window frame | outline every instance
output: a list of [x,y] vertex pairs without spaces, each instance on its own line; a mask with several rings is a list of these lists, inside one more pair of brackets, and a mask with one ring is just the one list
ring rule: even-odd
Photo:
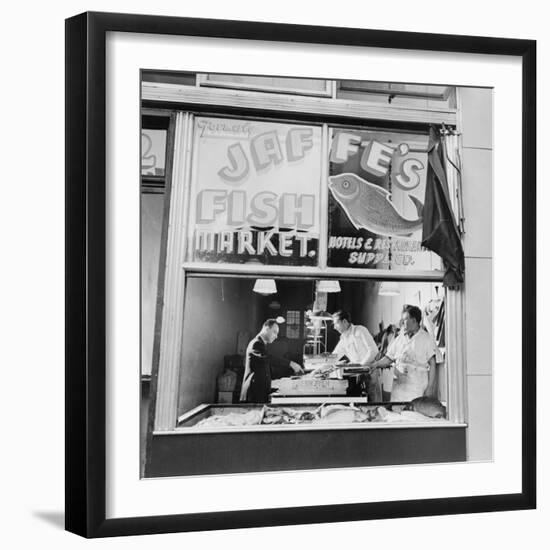
[[[230,76],[225,74],[209,73],[197,73],[196,80],[196,86],[229,89],[234,89],[246,91],[261,92],[278,93],[296,95],[301,95],[311,97],[332,97],[334,93],[334,85],[335,81],[323,79],[308,79],[300,78],[300,80],[304,80],[324,82],[325,86],[323,90],[310,90],[303,88],[288,86],[278,86],[264,85],[252,82],[247,84],[221,80],[215,80],[219,76]],[[284,77],[272,77],[277,78],[284,80]],[[238,77],[244,75],[234,75]]]

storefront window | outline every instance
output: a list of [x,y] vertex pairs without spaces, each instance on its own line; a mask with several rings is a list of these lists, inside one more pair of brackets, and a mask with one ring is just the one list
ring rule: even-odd
[[[161,218],[161,200],[143,195],[143,244],[151,250],[141,258],[159,266],[158,286],[146,285],[158,275],[143,271],[142,327],[147,325],[146,362],[153,353],[154,406],[151,410],[152,474],[227,471],[211,466],[215,455],[202,454],[195,442],[229,441],[225,435],[213,438],[209,432],[232,432],[233,452],[242,457],[255,456],[261,462],[250,471],[273,468],[266,440],[308,458],[311,443],[321,445],[329,437],[340,459],[353,440],[358,456],[371,445],[381,449],[380,464],[417,462],[438,459],[441,433],[457,444],[448,455],[461,461],[465,452],[465,367],[463,291],[442,287],[446,272],[439,255],[422,246],[428,212],[435,218],[431,190],[436,182],[451,198],[447,222],[460,210],[458,140],[445,126],[433,127],[435,103],[446,103],[446,123],[456,124],[455,91],[444,87],[389,86],[367,89],[369,83],[332,82],[328,97],[307,98],[309,88],[322,95],[326,83],[227,75],[198,75],[197,84],[176,89],[181,109],[170,103],[172,126],[143,125],[142,191],[153,194],[169,190]],[[428,158],[428,140],[451,158],[435,178],[434,154]],[[188,469],[178,461],[197,452],[211,465]],[[265,94],[270,116],[259,116],[258,98]],[[313,457],[303,462],[325,468],[331,462]],[[404,430],[378,430],[396,423]],[[290,462],[274,469],[292,469],[296,464]],[[173,462],[173,469],[165,469],[165,459]],[[166,98],[176,90],[168,83]],[[371,95],[381,100],[371,105]]]
[[[304,425],[316,425],[324,405],[340,403],[343,411],[358,411],[357,420],[343,414],[341,423],[398,422],[428,422],[445,419],[447,399],[444,328],[445,322],[444,295],[438,285],[431,283],[395,282],[396,295],[390,296],[380,294],[384,281],[356,279],[340,280],[340,292],[321,295],[315,280],[276,279],[276,293],[266,297],[254,292],[255,277],[190,276],[187,280],[187,297],[185,301],[183,343],[178,408],[178,429],[193,427],[221,428],[236,427],[240,421],[247,422],[247,410],[284,406],[291,407],[290,416],[307,410],[312,414],[304,416]],[[278,324],[276,338],[265,345],[267,375],[272,387],[265,393],[265,403],[250,402],[246,387],[249,382],[251,354],[265,322],[271,318]],[[393,362],[388,368],[372,369],[357,363],[353,346],[360,345],[362,336],[348,348],[342,345],[351,333],[343,331],[333,314],[346,311],[351,331],[365,331],[374,350],[368,363],[390,356]],[[397,344],[409,328],[403,320],[404,306],[413,306],[423,316],[412,337],[423,343],[403,350]],[[410,388],[411,380],[418,385],[427,384],[430,362],[433,368],[433,400],[420,404],[418,409],[404,406],[406,392],[417,391],[420,398],[426,388]],[[316,308],[324,303],[331,314],[320,315]],[[306,330],[300,331],[302,310],[306,319]],[[281,317],[274,308],[274,299],[286,315]],[[262,425],[254,418],[250,415],[250,425]],[[299,366],[299,373],[294,372],[292,364]]]

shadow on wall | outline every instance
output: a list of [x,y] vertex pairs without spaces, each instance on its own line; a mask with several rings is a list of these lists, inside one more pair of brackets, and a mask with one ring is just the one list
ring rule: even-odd
[[258,299],[252,291],[254,279],[190,277],[187,282],[184,318],[183,340],[179,388],[178,416],[202,403],[215,403],[217,377],[223,372],[225,356],[237,353],[239,330],[256,334],[258,327],[254,326],[257,317]]

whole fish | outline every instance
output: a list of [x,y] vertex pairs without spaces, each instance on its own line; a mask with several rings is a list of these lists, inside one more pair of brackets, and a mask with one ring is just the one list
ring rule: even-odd
[[445,418],[446,414],[446,409],[437,398],[423,396],[412,400],[410,403],[405,406],[404,410],[411,410],[432,418]]
[[341,424],[357,422],[364,422],[369,419],[368,415],[356,407],[343,405],[321,405],[316,411],[318,417],[314,419],[313,424]]
[[377,235],[390,236],[410,236],[416,231],[422,228],[422,216],[423,204],[415,197],[409,194],[409,197],[416,206],[419,218],[415,220],[408,220],[401,216],[391,201],[391,193],[379,186],[371,183],[352,173],[346,173],[329,177],[329,188],[334,198],[344,210],[347,216],[356,229],[364,228]]

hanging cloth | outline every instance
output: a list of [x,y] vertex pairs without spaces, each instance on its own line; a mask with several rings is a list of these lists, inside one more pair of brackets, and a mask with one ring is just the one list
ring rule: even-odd
[[446,271],[443,280],[444,287],[456,287],[464,281],[464,254],[460,237],[453,215],[443,161],[442,149],[441,144],[434,127],[432,126],[429,133],[428,156],[428,163],[423,220],[422,246],[433,251],[441,257]]

